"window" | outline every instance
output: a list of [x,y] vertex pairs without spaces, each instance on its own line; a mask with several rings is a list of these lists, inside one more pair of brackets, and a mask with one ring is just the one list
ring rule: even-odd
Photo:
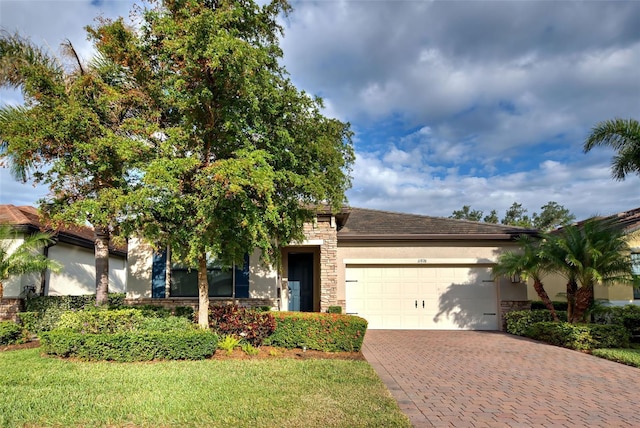
[[634,299],[640,300],[640,253],[631,253],[632,267],[632,273],[637,276],[634,282]]
[[[243,266],[225,267],[215,260],[208,261],[207,272],[210,297],[228,297],[249,298],[249,256],[245,255]],[[170,296],[175,297],[198,297],[197,270],[188,268],[179,264],[173,264],[171,271],[171,277]],[[162,298],[166,297],[165,284],[165,276],[166,269],[164,264],[166,260],[164,253],[154,255],[152,289],[152,295],[156,298]]]

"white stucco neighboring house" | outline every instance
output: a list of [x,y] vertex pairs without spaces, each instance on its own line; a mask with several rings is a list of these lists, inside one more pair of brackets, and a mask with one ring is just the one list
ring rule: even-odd
[[[95,294],[95,264],[94,249],[95,235],[93,229],[89,227],[71,227],[62,229],[54,233],[54,243],[42,249],[42,253],[50,259],[58,261],[64,268],[58,273],[46,272],[42,274],[23,275],[11,278],[4,284],[4,298],[11,298],[24,297],[29,290],[37,294],[54,296],[61,295],[78,295]],[[17,234],[12,245],[17,246],[26,235],[33,233],[42,229],[37,208],[28,206],[0,205],[0,223],[11,225]],[[127,260],[126,262],[127,250],[125,246],[110,248],[109,271],[109,292],[126,292]]]

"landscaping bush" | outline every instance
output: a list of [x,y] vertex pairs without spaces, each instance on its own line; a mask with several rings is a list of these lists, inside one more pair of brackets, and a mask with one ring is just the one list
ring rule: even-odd
[[[567,311],[568,307],[568,303],[565,301],[552,301],[553,308],[557,311]],[[531,304],[531,310],[539,310],[543,309],[548,310],[543,301],[532,301]]]
[[20,325],[26,330],[30,332],[36,334],[39,330],[39,326],[40,322],[39,313],[35,312],[21,312],[17,314],[17,318]]
[[[522,336],[524,336],[529,328],[535,323],[547,321],[553,321],[551,312],[545,309],[546,310],[537,310],[513,311],[505,314],[506,326],[506,331],[511,334]],[[561,321],[567,321],[567,314],[563,311],[557,311],[556,313]]]
[[348,315],[317,313],[283,312],[275,313],[276,327],[275,332],[265,340],[265,344],[288,348],[305,347],[309,349],[334,352],[345,351],[360,351],[367,326],[367,321],[359,317]]
[[166,318],[167,317],[172,316],[172,311],[169,309],[162,306],[156,305],[152,305],[148,304],[146,305],[130,305],[122,308],[130,309],[134,309],[140,311],[144,317]]
[[198,328],[191,320],[184,317],[172,316],[164,318],[144,318],[141,323],[139,329],[147,331],[158,331],[162,332],[177,331],[183,331],[194,330]]
[[620,363],[640,368],[640,351],[631,349],[596,349],[593,351],[593,355],[598,357],[603,358]]
[[623,326],[634,336],[640,336],[640,306],[632,305],[628,305],[624,306],[602,306],[593,311],[592,314],[593,322],[599,324],[610,324]]
[[563,322],[558,323],[554,322],[539,322],[532,325],[526,332],[527,337],[554,345],[577,350],[589,350],[599,348],[623,348],[629,346],[629,337],[628,333],[624,327],[612,325],[574,324]]
[[116,310],[98,310],[70,311],[62,313],[57,327],[61,329],[66,329],[76,333],[90,334],[111,333],[117,333],[130,331],[140,329],[142,323],[144,319],[143,312],[136,309],[120,309]]
[[272,334],[276,328],[276,323],[273,314],[269,312],[262,312],[233,305],[212,305],[209,315],[209,321],[211,329],[221,335],[234,335],[239,337],[255,346],[260,346],[266,338]]
[[174,315],[177,317],[182,317],[192,321],[194,320],[194,310],[192,307],[188,306],[179,306],[175,308]]
[[76,357],[84,360],[95,361],[106,360],[110,361],[125,362],[159,360],[197,360],[210,357],[215,353],[218,339],[216,334],[210,331],[194,329],[183,331],[160,332],[156,331],[132,331],[124,333],[106,334],[87,334],[77,333],[67,329],[58,329],[42,333],[41,338],[42,349],[46,354],[64,357]]
[[23,343],[25,340],[25,336],[23,328],[12,321],[0,321],[0,345],[7,345],[19,343]]
[[[43,331],[47,331],[55,329],[62,313],[75,310],[82,310],[95,307],[95,295],[84,295],[82,296],[37,296],[25,298],[25,311],[35,315],[27,315],[29,327],[25,326],[29,331],[36,334]],[[125,297],[125,293],[110,293],[108,297],[109,299],[108,308],[117,308],[123,306]]]
[[341,314],[342,312],[342,307],[340,306],[329,306],[327,310],[327,313]]

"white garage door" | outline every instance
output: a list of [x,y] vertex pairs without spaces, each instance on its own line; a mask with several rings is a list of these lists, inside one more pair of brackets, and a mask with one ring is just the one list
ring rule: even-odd
[[488,267],[465,266],[450,266],[444,267],[422,266],[348,266],[346,270],[346,312],[356,314],[368,320],[370,329],[446,329],[497,330],[498,326],[496,286]]

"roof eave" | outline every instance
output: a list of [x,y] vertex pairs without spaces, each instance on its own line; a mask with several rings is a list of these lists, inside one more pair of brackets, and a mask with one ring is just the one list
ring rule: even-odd
[[480,233],[458,234],[365,234],[338,234],[338,241],[454,241],[473,240],[477,241],[484,240],[497,240],[508,241],[516,239],[519,235],[535,235],[536,231],[530,231],[526,230],[512,233],[500,233],[484,234]]

